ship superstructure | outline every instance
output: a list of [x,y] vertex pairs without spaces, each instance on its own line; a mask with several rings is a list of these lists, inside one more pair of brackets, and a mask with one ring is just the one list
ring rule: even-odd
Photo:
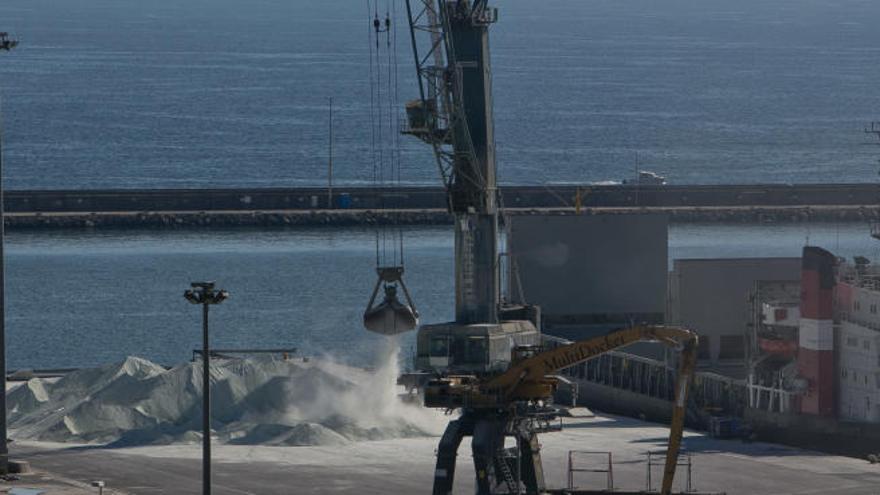
[[771,412],[807,415],[861,422],[880,422],[880,270],[861,256],[849,263],[820,248],[806,247],[803,256],[803,271],[799,285],[793,286],[787,281],[788,289],[771,296],[768,283],[763,284],[753,307],[761,318],[756,322],[748,382],[750,407]]

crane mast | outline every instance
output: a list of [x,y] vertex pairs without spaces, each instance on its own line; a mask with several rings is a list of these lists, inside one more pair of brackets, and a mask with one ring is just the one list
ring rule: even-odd
[[[405,132],[413,135],[432,145],[447,195],[448,208],[455,218],[455,322],[461,325],[495,323],[499,322],[500,283],[498,257],[498,216],[496,170],[488,28],[497,19],[496,10],[487,8],[486,0],[407,0],[411,38],[419,81],[420,99],[407,104],[409,127]],[[419,38],[428,33],[425,50],[420,50]]]

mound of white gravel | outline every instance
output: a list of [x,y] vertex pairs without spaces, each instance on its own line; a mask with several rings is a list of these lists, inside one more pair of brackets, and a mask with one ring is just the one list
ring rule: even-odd
[[[379,369],[370,372],[325,360],[241,359],[212,361],[212,431],[218,441],[233,444],[294,446],[309,445],[342,445],[348,442],[441,434],[446,421],[441,413],[399,401],[396,384],[397,352],[390,350]],[[130,357],[123,362],[98,368],[76,371],[52,383],[36,378],[11,391],[8,396],[10,436],[15,439],[43,441],[110,444],[116,446],[197,442],[201,439],[201,363],[186,363],[169,370],[144,359]]]

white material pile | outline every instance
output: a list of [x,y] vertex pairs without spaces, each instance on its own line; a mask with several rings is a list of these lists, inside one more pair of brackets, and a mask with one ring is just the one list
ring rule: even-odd
[[[440,413],[400,401],[395,383],[397,374],[397,349],[383,358],[384,365],[372,372],[337,364],[327,360],[237,359],[212,362],[212,426],[218,441],[233,444],[292,445],[336,445],[348,442],[441,434],[447,419]],[[28,440],[126,445],[163,444],[200,441],[202,364],[189,363],[167,370],[147,360],[131,357],[122,363],[74,372],[53,383],[35,378],[8,394],[11,438]]]

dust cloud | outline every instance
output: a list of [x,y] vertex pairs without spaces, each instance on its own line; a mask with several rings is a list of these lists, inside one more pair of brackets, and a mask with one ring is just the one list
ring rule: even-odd
[[[388,339],[373,369],[354,368],[330,359],[277,358],[219,359],[211,363],[212,434],[220,443],[254,445],[343,445],[351,442],[440,435],[448,419],[441,413],[401,399],[402,390],[396,384],[399,368],[399,345],[395,339]],[[202,365],[198,362],[185,363],[168,369],[141,358],[129,357],[124,362],[73,372],[55,381],[34,378],[8,394],[11,438],[23,440],[104,444],[114,446],[150,445],[197,442],[201,439],[201,389]]]

